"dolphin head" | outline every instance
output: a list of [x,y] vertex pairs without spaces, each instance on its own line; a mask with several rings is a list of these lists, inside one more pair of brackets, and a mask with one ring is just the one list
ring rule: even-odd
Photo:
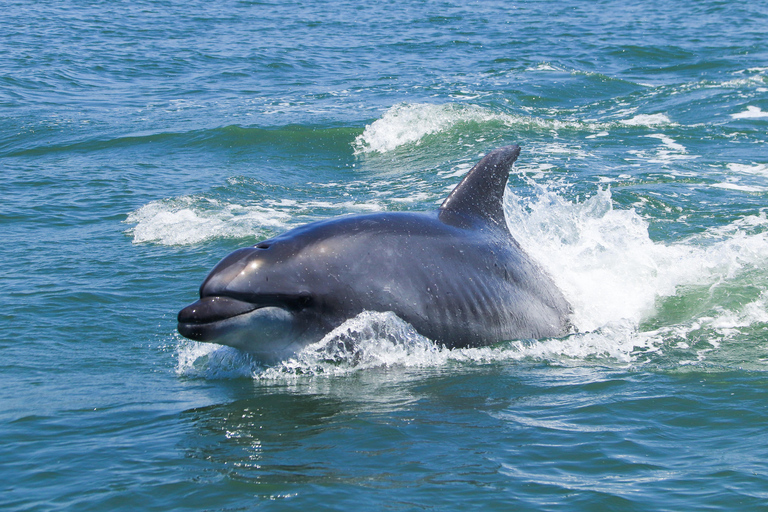
[[255,246],[236,250],[218,263],[200,286],[200,299],[178,313],[178,332],[189,339],[231,346],[253,354],[265,363],[280,360],[300,349],[309,338],[317,339],[316,332],[319,327],[315,321],[317,317],[312,310],[313,299],[305,278],[299,270],[287,244],[276,244],[272,241],[264,241]]
[[297,352],[307,344],[319,340],[336,326],[366,309],[381,311],[392,311],[392,294],[406,295],[400,287],[390,286],[392,273],[401,274],[402,270],[393,254],[401,250],[412,232],[426,232],[436,217],[399,212],[390,214],[355,215],[311,223],[298,227],[251,247],[238,249],[221,260],[211,271],[200,287],[200,299],[178,313],[178,330],[181,335],[194,340],[231,346],[250,353],[265,362],[278,361]]

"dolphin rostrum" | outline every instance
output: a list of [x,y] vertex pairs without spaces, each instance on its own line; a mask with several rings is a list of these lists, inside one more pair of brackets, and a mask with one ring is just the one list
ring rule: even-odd
[[435,212],[390,212],[342,216],[301,226],[250,247],[238,249],[219,262],[200,286],[200,299],[178,313],[178,331],[189,339],[232,346],[250,353],[263,362],[272,363],[289,357],[363,311],[392,312],[433,341],[448,348],[485,346],[506,340],[564,336],[569,330],[570,305],[548,275],[528,256],[510,234],[504,217],[503,200],[510,168],[521,151],[517,144],[494,150],[477,163]]

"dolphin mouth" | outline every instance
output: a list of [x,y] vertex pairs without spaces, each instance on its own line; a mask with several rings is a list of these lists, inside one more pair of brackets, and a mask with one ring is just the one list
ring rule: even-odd
[[302,344],[307,330],[300,322],[295,311],[286,306],[269,303],[244,301],[224,296],[207,296],[181,310],[178,315],[178,332],[183,336],[194,341],[226,345],[253,354],[261,361],[267,363],[279,360],[295,352]]
[[208,341],[210,328],[217,324],[254,311],[266,305],[247,302],[224,296],[207,296],[184,308],[178,313],[178,331],[183,336],[196,341]]
[[178,322],[186,324],[201,324],[212,323],[223,320],[251,312],[264,306],[224,296],[208,296],[201,299],[181,310],[178,314]]

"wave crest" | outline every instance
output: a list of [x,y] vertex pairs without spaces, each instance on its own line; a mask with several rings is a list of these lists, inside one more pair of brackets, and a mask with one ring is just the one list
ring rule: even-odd
[[[460,129],[461,134],[456,136],[473,139],[473,133],[477,134],[476,140],[483,140],[498,127],[506,129],[513,128],[517,130],[566,130],[583,131],[602,136],[605,130],[656,127],[664,125],[676,126],[665,113],[647,114],[638,114],[628,119],[620,119],[602,122],[558,118],[504,113],[497,112],[477,105],[447,103],[449,104],[403,103],[389,108],[381,118],[366,126],[362,134],[357,136],[353,145],[356,154],[383,153],[395,150],[401,146],[420,143],[425,137]],[[481,130],[468,128],[472,124],[482,125]]]

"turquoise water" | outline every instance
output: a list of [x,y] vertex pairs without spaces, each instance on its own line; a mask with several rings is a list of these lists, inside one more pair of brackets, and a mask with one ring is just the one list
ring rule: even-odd
[[[234,510],[311,508],[325,510],[766,510],[768,487],[768,6],[759,2],[390,2],[10,2],[2,10],[0,80],[1,261],[0,508],[8,510]],[[572,303],[577,333],[563,339],[512,341],[485,349],[444,350],[387,313],[363,313],[291,361],[264,369],[236,350],[187,342],[174,332],[177,310],[193,301],[206,272],[225,254],[303,223],[346,213],[434,209],[481,154],[511,142],[524,148],[510,179],[505,209],[512,233],[552,276]]]

